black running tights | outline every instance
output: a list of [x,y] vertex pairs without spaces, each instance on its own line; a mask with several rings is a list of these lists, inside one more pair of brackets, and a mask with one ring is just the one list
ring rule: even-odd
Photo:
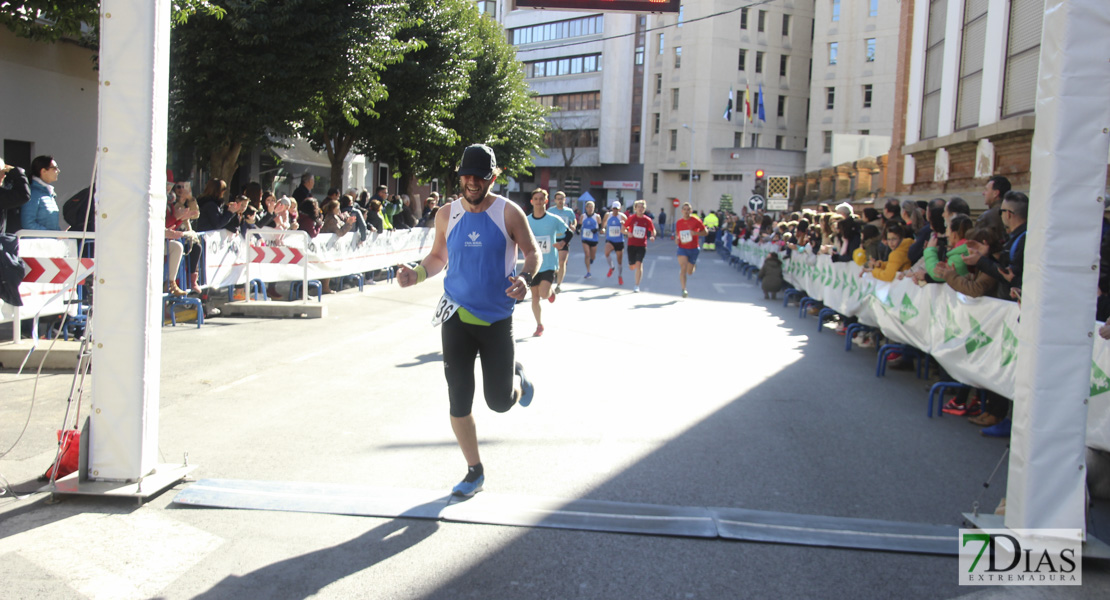
[[451,417],[466,417],[471,413],[475,388],[474,361],[480,353],[484,385],[484,394],[488,405],[494,412],[507,412],[515,402],[514,390],[515,351],[511,317],[484,326],[464,323],[457,312],[441,326],[445,376],[448,384]]

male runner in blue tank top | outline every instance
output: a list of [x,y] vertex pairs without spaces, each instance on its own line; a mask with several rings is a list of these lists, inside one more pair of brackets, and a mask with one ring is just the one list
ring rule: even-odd
[[618,284],[623,286],[623,267],[622,263],[624,246],[623,230],[626,219],[625,215],[620,212],[621,206],[620,201],[614,200],[610,207],[610,211],[604,222],[604,230],[606,242],[605,255],[610,267],[606,277],[611,277],[614,270],[614,265],[611,255],[612,251],[616,251],[616,268],[618,272]]
[[[482,488],[485,474],[480,459],[475,422],[471,412],[475,388],[474,365],[476,355],[481,354],[486,404],[496,412],[507,412],[515,403],[528,407],[535,392],[515,354],[512,332],[512,314],[516,300],[523,299],[539,264],[539,250],[522,210],[514,203],[489,191],[499,173],[493,149],[478,143],[465,148],[458,173],[463,192],[461,197],[436,213],[434,245],[426,258],[414,269],[403,267],[397,278],[402,288],[417,284],[451,266],[444,280],[444,292],[432,322],[442,325],[444,369],[449,391],[451,426],[468,467],[467,476],[453,488],[453,495],[471,496]],[[515,268],[518,246],[524,255],[523,273],[516,277]]]

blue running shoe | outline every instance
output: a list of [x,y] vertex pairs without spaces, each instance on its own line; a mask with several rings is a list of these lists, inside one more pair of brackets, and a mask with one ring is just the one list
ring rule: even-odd
[[484,475],[482,475],[472,482],[462,481],[455,486],[452,491],[452,495],[459,497],[471,497],[478,492],[481,491],[484,483]]
[[1011,420],[1007,418],[993,426],[987,427],[981,430],[981,435],[988,437],[1009,438],[1011,433]]
[[592,273],[587,273],[584,277],[584,279],[589,279],[592,277]]
[[515,369],[515,373],[520,377],[522,394],[518,402],[520,406],[525,407],[529,406],[532,401],[534,394],[534,386],[527,377],[524,371],[523,365],[519,362],[516,362]]

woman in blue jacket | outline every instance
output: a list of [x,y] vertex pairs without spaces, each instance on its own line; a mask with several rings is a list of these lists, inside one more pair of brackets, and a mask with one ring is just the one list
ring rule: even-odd
[[60,172],[57,164],[52,156],[38,156],[31,162],[31,170],[32,180],[30,186],[30,199],[21,209],[21,225],[23,229],[38,230],[61,230],[59,210],[53,185],[57,180]]

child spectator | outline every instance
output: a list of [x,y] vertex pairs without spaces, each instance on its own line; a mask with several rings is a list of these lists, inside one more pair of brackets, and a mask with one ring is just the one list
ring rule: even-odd
[[762,287],[765,299],[777,299],[777,293],[782,290],[783,285],[782,264],[777,252],[771,252],[766,259],[758,274],[762,281]]
[[[962,258],[968,254],[968,247],[965,242],[967,233],[972,229],[974,224],[969,216],[962,214],[955,214],[951,218],[946,235],[949,248],[945,255],[948,265],[955,269],[956,274],[960,276],[967,276],[969,271]],[[936,275],[935,268],[940,260],[940,255],[937,249],[937,241],[935,237],[929,243],[924,254],[926,272],[936,281],[943,281],[943,277]]]
[[889,282],[894,280],[895,275],[911,266],[908,256],[908,252],[912,241],[906,237],[905,228],[899,224],[892,224],[888,228],[885,241],[891,250],[888,260],[875,265],[870,269],[865,268],[865,272],[869,270],[876,279]]

